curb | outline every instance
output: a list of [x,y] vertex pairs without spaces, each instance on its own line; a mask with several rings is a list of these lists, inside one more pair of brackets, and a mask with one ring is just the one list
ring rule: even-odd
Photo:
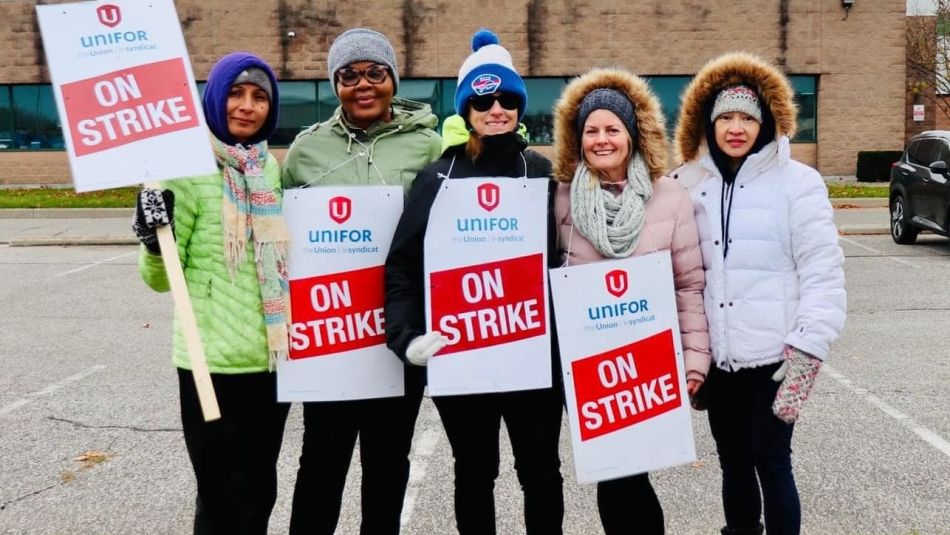
[[139,244],[139,240],[135,237],[115,236],[82,236],[78,237],[39,237],[33,238],[13,239],[6,242],[10,247],[53,246],[83,246],[104,245],[108,246],[125,245],[135,245]]
[[134,208],[77,208],[55,209],[28,209],[0,209],[0,219],[27,219],[31,218],[42,219],[66,219],[70,218],[87,219],[110,218],[126,218],[131,219],[134,213]]
[[890,202],[885,198],[837,198],[831,199],[831,203],[834,209],[852,209],[875,208],[888,208]]
[[854,236],[877,235],[889,235],[891,230],[887,227],[882,227],[878,225],[846,225],[838,228],[839,235],[844,236]]

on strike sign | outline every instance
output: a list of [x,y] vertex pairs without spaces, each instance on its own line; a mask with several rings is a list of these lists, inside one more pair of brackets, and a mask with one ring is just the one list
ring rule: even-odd
[[670,256],[668,250],[639,257],[594,263],[551,270],[550,275],[577,477],[580,482],[596,482],[654,470],[695,460],[695,447],[690,416]]
[[93,78],[65,84],[61,88],[72,140],[79,141],[72,147],[75,154],[80,156],[110,149],[166,133],[199,126],[199,112],[190,93],[180,91],[189,84],[182,59],[177,58],[109,73]]
[[538,276],[545,267],[542,253],[530,256],[442,271],[431,275],[432,310],[430,330],[438,330],[449,339],[449,345],[439,354],[444,355],[457,352],[478,349],[539,336],[545,334],[544,279]]
[[484,179],[444,180],[430,213],[425,242],[426,308],[429,331],[440,331],[450,342],[428,362],[429,389],[432,395],[445,395],[537,389],[551,386],[550,347],[547,304],[546,235],[546,180],[500,178]]
[[403,205],[402,187],[326,187],[290,190],[285,192],[283,211],[291,236],[289,267],[291,306],[290,361],[278,363],[278,398],[282,401],[328,401],[398,396],[403,394],[403,363],[385,346],[384,291],[384,263]]
[[576,409],[579,414],[581,440],[586,441],[636,424],[680,407],[682,400],[680,391],[672,332],[667,330],[650,337],[592,356],[573,361],[571,368],[574,380]]
[[117,0],[109,3],[86,2],[35,6],[39,22],[76,191],[86,191],[212,173],[216,170],[194,80],[173,0],[145,2]]

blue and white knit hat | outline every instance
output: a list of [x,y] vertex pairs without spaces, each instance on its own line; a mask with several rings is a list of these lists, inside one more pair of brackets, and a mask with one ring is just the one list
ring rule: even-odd
[[500,91],[517,95],[521,102],[517,112],[519,122],[524,115],[527,102],[526,88],[523,80],[514,68],[510,52],[500,45],[497,35],[486,29],[481,29],[472,36],[472,53],[463,63],[459,71],[455,102],[456,112],[464,117],[467,115],[468,101],[472,96],[490,94]]
[[759,103],[759,97],[753,89],[745,85],[734,85],[722,89],[717,96],[711,114],[710,120],[715,121],[718,116],[724,113],[731,112],[742,112],[754,118],[757,122],[762,123],[762,112]]

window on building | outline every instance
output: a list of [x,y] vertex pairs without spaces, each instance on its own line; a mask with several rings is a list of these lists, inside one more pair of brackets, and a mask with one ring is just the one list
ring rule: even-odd
[[300,131],[317,122],[318,118],[317,91],[317,83],[310,81],[280,81],[279,86],[280,104],[277,130],[268,142],[274,146],[288,146]]
[[12,125],[11,148],[18,149],[64,149],[64,141],[52,92],[52,86],[48,84],[38,84],[36,85],[18,85],[12,86]]
[[527,128],[528,141],[533,144],[548,145],[553,143],[553,108],[566,84],[566,80],[562,78],[534,78],[525,80],[528,97],[528,105],[522,121]]
[[692,78],[688,76],[656,76],[654,77],[645,77],[648,83],[660,102],[662,112],[666,120],[666,126],[668,134],[672,136],[677,122],[680,106],[680,97],[683,91]]
[[13,114],[11,102],[11,94],[12,88],[8,86],[0,86],[0,149],[6,149],[13,148]]
[[[64,144],[51,87],[47,84],[30,85],[0,85],[0,149],[62,149]],[[300,131],[319,121],[331,118],[339,103],[329,80],[313,81],[280,81],[281,104],[278,129],[270,141],[271,145],[280,147],[289,145]],[[544,145],[553,143],[553,108],[569,78],[525,78],[530,101],[522,122],[526,125],[530,143]],[[438,79],[404,79],[400,81],[399,97],[429,103],[441,123],[447,117],[455,113],[454,104],[456,81],[455,77]],[[794,142],[815,142],[817,138],[817,76],[796,75],[790,77],[799,109],[799,127]],[[668,133],[672,136],[678,116],[681,95],[691,78],[687,76],[646,76],[646,80],[658,97],[667,122]],[[204,90],[205,82],[198,82],[199,94]]]
[[795,92],[795,100],[799,108],[798,119],[798,131],[792,142],[817,142],[817,76],[798,75],[789,77]]

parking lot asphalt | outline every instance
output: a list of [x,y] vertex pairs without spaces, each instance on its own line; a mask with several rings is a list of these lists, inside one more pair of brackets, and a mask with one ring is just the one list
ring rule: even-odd
[[[0,484],[0,533],[40,535],[103,533],[142,534],[190,532],[194,510],[194,479],[181,436],[176,377],[171,364],[172,305],[170,296],[149,291],[137,275],[135,246],[15,247],[0,245],[0,380],[0,456],[5,462]],[[945,288],[950,266],[946,237],[922,236],[915,245],[897,245],[886,235],[847,235],[840,237],[846,258],[848,322],[795,429],[793,461],[802,501],[803,533],[823,535],[945,535],[950,533],[950,420],[946,408],[946,386],[950,380],[950,295]],[[448,535],[454,532],[451,452],[433,403],[426,398],[420,414],[412,451],[412,470],[403,513],[404,535]],[[650,474],[664,509],[668,534],[685,535],[717,533],[723,521],[719,492],[721,476],[705,413],[692,414],[698,459],[691,463]],[[564,532],[571,535],[601,534],[594,487],[577,483],[566,420],[561,434],[565,500]],[[299,403],[291,409],[278,468],[280,486],[269,533],[286,533],[304,423]],[[523,533],[523,502],[507,438],[503,430],[501,471],[495,488],[498,534]],[[348,477],[338,535],[359,534],[361,469],[357,450]],[[128,219],[113,218],[123,233]]]
[[[0,243],[16,246],[93,245],[133,245],[138,242],[131,230],[132,209],[7,209],[0,211]],[[866,235],[889,234],[888,210],[886,206],[886,199],[859,199],[834,199],[836,225],[841,235]]]

